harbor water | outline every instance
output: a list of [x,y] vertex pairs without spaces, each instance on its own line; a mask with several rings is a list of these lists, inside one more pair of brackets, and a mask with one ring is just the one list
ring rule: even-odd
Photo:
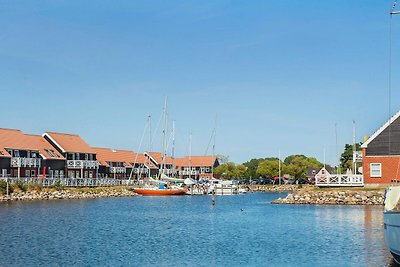
[[215,206],[211,206],[211,196],[143,197],[96,199],[0,203],[0,266],[396,266],[384,243],[383,228],[383,206],[333,206],[279,205],[269,204],[272,200],[286,195],[281,193],[255,193],[230,196],[215,196]]

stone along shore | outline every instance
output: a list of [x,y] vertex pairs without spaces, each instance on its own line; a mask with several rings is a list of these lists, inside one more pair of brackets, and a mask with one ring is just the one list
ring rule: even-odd
[[90,199],[99,198],[122,197],[128,197],[137,195],[134,191],[125,188],[117,187],[112,187],[108,188],[78,188],[62,190],[48,190],[44,189],[40,191],[24,191],[14,192],[8,195],[0,195],[0,202],[9,201],[44,200],[69,199]]
[[291,194],[290,192],[286,198],[280,198],[276,200],[272,201],[272,203],[277,204],[303,204],[326,205],[383,205],[384,201],[384,189],[375,189],[371,190],[365,189],[352,189],[334,188],[326,189],[308,188],[295,190]]

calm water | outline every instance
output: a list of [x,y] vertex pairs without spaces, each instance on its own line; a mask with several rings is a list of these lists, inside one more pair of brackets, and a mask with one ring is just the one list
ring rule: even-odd
[[269,202],[283,194],[275,194],[257,193],[235,196],[216,197],[216,206],[212,209],[210,196],[178,197],[144,197],[84,200],[48,201],[0,204],[0,266],[166,266],[380,266],[394,266],[392,259],[384,244],[382,207],[332,206],[307,206],[273,205]]

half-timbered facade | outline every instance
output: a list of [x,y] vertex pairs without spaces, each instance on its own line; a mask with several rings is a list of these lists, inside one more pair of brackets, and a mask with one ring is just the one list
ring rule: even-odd
[[65,171],[66,177],[71,178],[96,178],[99,164],[96,157],[96,153],[79,135],[71,134],[59,133],[47,132],[42,135],[59,153],[61,153],[65,158]]

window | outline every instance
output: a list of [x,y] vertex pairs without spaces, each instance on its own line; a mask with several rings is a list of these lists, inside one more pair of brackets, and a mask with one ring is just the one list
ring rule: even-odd
[[31,177],[35,177],[36,175],[36,171],[35,170],[31,170]]
[[30,170],[25,170],[25,177],[30,177]]
[[370,166],[370,176],[374,178],[381,178],[382,174],[382,168],[381,163],[371,163]]
[[20,150],[14,150],[14,157],[19,157],[20,156],[19,151]]
[[85,160],[89,160],[89,156],[86,152],[85,156]]

